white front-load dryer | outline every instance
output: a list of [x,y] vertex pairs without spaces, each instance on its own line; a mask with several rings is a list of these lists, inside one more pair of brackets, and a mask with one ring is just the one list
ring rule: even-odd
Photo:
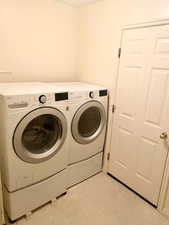
[[78,183],[99,172],[102,170],[102,163],[104,146],[105,142],[107,122],[108,93],[108,89],[98,86],[85,83],[77,82],[72,83],[50,83],[51,87],[55,85],[55,88],[63,86],[68,89],[69,95],[69,109],[71,125],[70,130],[71,135],[69,137],[69,157],[68,164],[69,162],[68,171],[68,188]]
[[70,92],[70,100],[72,103],[70,106],[71,130],[71,135],[69,139],[70,146],[71,150],[69,152],[68,183],[68,187],[70,187],[101,171],[102,167],[102,163],[104,146],[106,133],[107,115],[107,90],[97,86],[79,86],[79,91],[76,87],[76,91]]
[[[69,119],[68,106],[68,92],[60,92],[50,93],[43,87],[36,88],[36,91],[30,88],[23,87],[23,84],[8,84],[4,89],[4,83],[0,89],[0,114],[1,120],[0,133],[1,131],[0,140],[0,151],[1,161],[2,179],[4,188],[5,204],[5,209],[10,219],[14,220],[60,195],[66,192],[67,178],[67,173],[66,169],[68,162],[68,134],[69,130],[68,123]],[[30,93],[27,92],[29,88]]]

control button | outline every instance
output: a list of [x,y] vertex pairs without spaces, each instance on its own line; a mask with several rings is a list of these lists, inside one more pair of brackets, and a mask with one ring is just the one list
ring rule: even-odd
[[39,98],[39,102],[43,104],[46,103],[47,99],[48,98],[44,95],[41,95]]
[[89,95],[90,98],[94,98],[94,92],[90,92]]

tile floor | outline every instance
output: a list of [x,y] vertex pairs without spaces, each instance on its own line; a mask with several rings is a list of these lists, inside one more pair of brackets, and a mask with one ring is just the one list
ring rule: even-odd
[[106,174],[101,173],[93,177],[80,184],[75,186],[68,191],[67,195],[60,198],[53,204],[48,204],[42,207],[32,214],[28,220],[24,218],[12,224],[23,225],[169,225],[169,219],[163,216],[155,209],[150,205],[119,183]]

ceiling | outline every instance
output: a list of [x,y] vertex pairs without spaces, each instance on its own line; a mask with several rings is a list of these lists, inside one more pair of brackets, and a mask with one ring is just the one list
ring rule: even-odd
[[66,4],[67,4],[74,6],[79,6],[87,4],[98,1],[99,0],[56,0],[62,2]]

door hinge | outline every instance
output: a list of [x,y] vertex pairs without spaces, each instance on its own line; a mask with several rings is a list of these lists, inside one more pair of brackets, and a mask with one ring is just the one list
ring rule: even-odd
[[110,159],[110,151],[107,155],[107,161],[111,160]]
[[113,103],[112,108],[112,113],[114,113],[116,109],[116,107]]
[[118,51],[118,58],[122,57],[121,56],[121,48],[119,48]]

